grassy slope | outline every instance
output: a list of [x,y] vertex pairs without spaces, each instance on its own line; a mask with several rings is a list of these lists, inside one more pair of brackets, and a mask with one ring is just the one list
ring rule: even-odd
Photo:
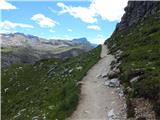
[[98,47],[83,55],[64,60],[56,59],[50,59],[42,60],[38,62],[33,65],[12,65],[8,70],[2,70],[2,119],[5,120],[15,119],[16,120],[30,120],[37,117],[41,120],[45,118],[51,120],[57,119],[62,120],[69,116],[75,109],[78,102],[80,90],[79,88],[80,86],[76,83],[83,78],[86,73],[100,58],[101,46]]
[[[143,21],[131,26],[126,29],[116,33],[114,33],[110,39],[105,42],[107,43],[109,47],[112,54],[115,54],[117,50],[122,50],[123,52],[119,60],[123,63],[120,66],[121,73],[119,77],[121,81],[124,85],[126,89],[129,85],[132,89],[131,91],[124,91],[129,94],[127,94],[129,98],[139,97],[143,97],[149,99],[153,102],[154,106],[154,110],[160,115],[160,22],[159,18],[153,17],[153,16],[149,18],[148,18]],[[139,74],[140,78],[138,81],[131,85],[130,81],[133,77],[138,76]]]

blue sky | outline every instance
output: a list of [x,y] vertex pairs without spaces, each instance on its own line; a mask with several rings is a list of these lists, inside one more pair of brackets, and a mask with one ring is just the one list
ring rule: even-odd
[[[124,12],[124,8],[127,4],[127,0],[124,0],[121,4],[113,2],[108,3],[104,6],[104,0],[84,1],[60,1],[56,0],[39,2],[41,0],[35,1],[11,1],[7,2],[2,0],[3,4],[0,5],[1,13],[1,20],[0,25],[1,29],[1,33],[16,32],[20,32],[22,33],[34,35],[48,39],[71,39],[75,38],[86,37],[90,42],[100,44],[98,43],[103,43],[105,39],[106,39],[111,35],[114,30],[117,23],[120,19]],[[113,5],[117,8],[118,9],[113,9]]]

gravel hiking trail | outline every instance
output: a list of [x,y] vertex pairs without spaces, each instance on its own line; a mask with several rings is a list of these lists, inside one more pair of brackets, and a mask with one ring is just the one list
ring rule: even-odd
[[102,44],[101,58],[98,63],[93,66],[88,72],[81,82],[82,86],[81,87],[81,91],[80,100],[76,110],[74,112],[67,120],[123,120],[125,119],[125,115],[124,108],[125,107],[124,100],[122,100],[119,96],[117,92],[118,88],[113,88],[105,86],[105,79],[106,81],[107,77],[98,77],[105,73],[106,75],[110,70],[110,65],[114,58],[112,55],[108,54],[108,50],[106,46]]

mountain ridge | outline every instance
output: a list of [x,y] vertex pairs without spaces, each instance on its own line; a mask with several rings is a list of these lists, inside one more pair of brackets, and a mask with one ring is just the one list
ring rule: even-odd
[[2,67],[9,66],[10,64],[23,63],[27,63],[32,64],[37,61],[41,59],[44,59],[54,57],[62,58],[62,59],[74,56],[76,56],[85,52],[87,52],[95,47],[85,38],[85,42],[80,40],[81,38],[73,40],[68,40],[52,39],[48,40],[43,38],[40,38],[36,36],[30,35],[26,35],[22,33],[12,33],[10,34],[0,34],[1,40],[2,63]]
[[[22,38],[17,40],[20,40],[15,42],[19,42],[19,41],[26,42],[31,42],[31,44],[35,42],[36,43],[38,44],[43,43],[55,45],[62,44],[62,43],[70,45],[81,44],[87,44],[93,47],[92,44],[93,43],[91,43],[87,40],[88,39],[84,37],[80,38],[75,38],[71,40],[55,39],[47,39],[32,35],[29,34],[27,35],[23,33],[20,33],[16,32],[18,33],[14,33],[4,34],[5,33],[0,34],[0,35],[2,39],[2,46],[4,45],[4,47],[6,43],[7,45],[6,40],[3,40],[4,39],[11,38],[11,40],[15,37],[20,37]],[[15,45],[16,47],[16,43],[14,43],[13,46]],[[23,38],[23,41],[22,40]]]

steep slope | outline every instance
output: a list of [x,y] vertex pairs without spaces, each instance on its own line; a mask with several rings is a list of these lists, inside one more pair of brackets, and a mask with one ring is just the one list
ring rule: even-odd
[[119,78],[124,87],[124,91],[126,95],[127,103],[127,109],[128,117],[133,117],[147,119],[154,119],[154,112],[155,110],[157,119],[159,119],[160,113],[160,57],[160,2],[156,1],[128,1],[128,5],[125,9],[126,12],[122,18],[121,22],[117,26],[115,31],[111,37],[104,43],[110,48],[110,53],[114,54],[117,59],[118,60],[111,65],[119,64],[120,74],[113,76]]
[[66,58],[79,55],[80,54],[88,51],[94,48],[91,43],[87,41],[87,39],[84,40],[86,41],[81,41],[80,42],[81,38],[74,40],[55,40],[53,39],[49,40],[45,39],[30,35],[26,35],[22,33],[13,33],[11,34],[0,34],[1,41],[2,61],[2,67],[5,67],[11,65],[9,64],[22,63],[32,63],[32,64],[36,61],[46,58],[57,57]]
[[3,120],[41,120],[45,119],[50,120],[63,120],[69,116],[75,109],[79,99],[80,87],[79,81],[84,77],[86,73],[100,58],[101,46],[98,47],[82,55],[75,57],[70,58],[63,60],[54,58],[42,60],[37,62],[33,65],[23,65],[25,64],[17,65],[13,65],[6,69],[2,69],[2,114],[1,116]]

